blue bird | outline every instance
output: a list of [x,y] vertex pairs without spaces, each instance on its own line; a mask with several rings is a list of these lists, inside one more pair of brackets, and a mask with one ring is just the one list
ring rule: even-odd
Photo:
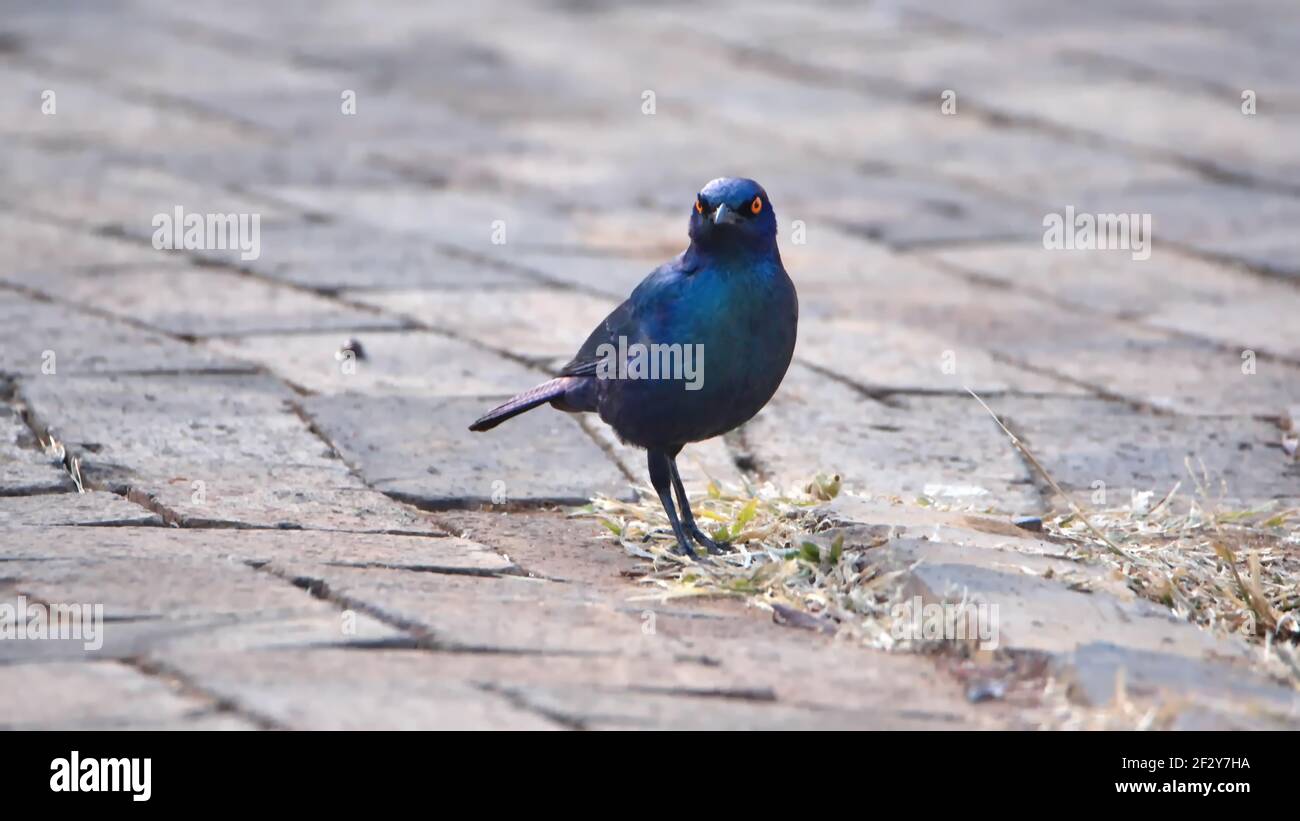
[[[472,423],[470,431],[485,431],[544,402],[566,412],[596,412],[624,442],[647,449],[649,476],[665,510],[681,552],[695,557],[690,538],[713,553],[721,548],[697,527],[674,459],[686,444],[722,435],[752,418],[775,394],[791,361],[796,339],[798,304],[795,287],[784,268],[778,251],[776,216],[765,190],[751,179],[723,178],[712,180],[698,193],[690,215],[688,248],[678,257],[656,269],[591,334],[559,376],[518,395]],[[673,504],[673,490],[680,505],[680,520]]]

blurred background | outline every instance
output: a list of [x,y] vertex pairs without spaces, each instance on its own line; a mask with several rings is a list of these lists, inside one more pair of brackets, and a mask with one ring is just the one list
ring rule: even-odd
[[[759,483],[798,489],[819,472],[870,498],[1008,515],[1045,516],[1063,502],[966,391],[977,391],[1073,498],[1099,509],[1161,500],[1176,487],[1228,511],[1289,511],[1300,497],[1300,323],[1300,6],[1279,0],[1055,3],[1024,0],[775,3],[421,2],[7,2],[0,24],[0,378],[6,417],[3,525],[170,525],[208,530],[212,548],[268,565],[304,590],[391,594],[388,581],[332,578],[296,563],[416,563],[473,575],[497,573],[501,562],[569,555],[556,575],[606,582],[620,564],[592,557],[599,525],[475,512],[579,503],[644,483],[643,455],[618,443],[598,420],[534,413],[481,438],[464,430],[487,406],[551,374],[648,271],[682,250],[695,193],[715,176],[751,176],[767,188],[780,223],[780,251],[801,296],[797,359],[775,401],[745,428],[682,455],[688,485]],[[510,627],[447,616],[446,603],[479,594],[439,589],[374,604],[376,636],[408,622],[468,646],[517,646]],[[118,578],[99,566],[59,576],[24,570],[65,594],[120,595],[127,613],[156,614],[167,595],[140,580],[158,578],[201,599],[222,585],[142,566]],[[1096,250],[1053,247],[1046,226],[1064,215],[1132,215],[1147,244]],[[418,561],[373,534],[466,534],[498,552],[460,546]],[[57,544],[98,556],[106,543],[60,531],[17,539],[5,548],[38,559]],[[240,228],[243,248],[220,248],[208,228],[213,214]],[[332,610],[293,621],[304,637],[337,633]],[[189,675],[220,677],[243,662],[203,657]],[[189,214],[203,218],[192,247],[171,248]],[[290,548],[264,533],[288,528],[306,533]],[[117,533],[115,555],[152,550]],[[530,642],[587,635],[571,625]],[[232,647],[258,643],[241,631]]]

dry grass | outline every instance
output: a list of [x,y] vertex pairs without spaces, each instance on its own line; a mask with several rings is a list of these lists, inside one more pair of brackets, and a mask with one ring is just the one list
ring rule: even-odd
[[884,543],[885,537],[828,542],[813,535],[833,525],[824,504],[840,493],[840,477],[830,474],[818,476],[795,492],[780,492],[772,485],[724,489],[712,481],[705,496],[690,501],[701,528],[733,547],[729,552],[696,560],[675,553],[676,543],[657,496],[643,487],[636,502],[628,503],[601,496],[572,515],[597,517],[628,554],[649,562],[641,583],[647,587],[646,599],[667,600],[702,596],[742,598],[784,620],[826,632],[851,631],[876,646],[893,646],[887,622],[899,588],[893,583],[902,571],[884,572],[867,560],[866,552]]
[[[824,504],[838,496],[842,484],[837,474],[820,474],[797,491],[783,493],[771,485],[726,489],[711,481],[706,496],[691,502],[701,526],[735,550],[698,561],[675,554],[675,541],[656,495],[644,488],[634,504],[601,497],[573,515],[597,517],[628,554],[646,559],[646,598],[664,599],[706,596],[739,597],[774,614],[777,621],[851,637],[883,649],[928,649],[933,643],[902,638],[894,623],[903,597],[901,580],[911,568],[887,569],[868,554],[889,540],[887,528],[837,528],[835,539],[816,535],[840,524]],[[1157,500],[1154,493],[1133,494],[1128,505],[1086,512],[978,396],[972,393],[1030,465],[1069,508],[1042,521],[1046,535],[1063,546],[1063,558],[1106,568],[1137,595],[1166,606],[1174,615],[1218,635],[1238,637],[1258,647],[1257,662],[1272,675],[1300,684],[1300,508],[1224,510],[1227,487],[1215,494],[1204,467],[1187,464],[1192,492],[1180,497],[1181,482]],[[1083,710],[1064,704],[1059,726],[1159,727],[1168,723],[1170,706],[1144,708],[1120,698],[1109,710]],[[921,497],[915,504],[951,511],[955,509]],[[1077,579],[1070,586],[1087,590],[1087,580]]]
[[[597,517],[626,552],[646,560],[646,597],[662,600],[704,596],[738,597],[800,626],[854,635],[871,645],[893,650],[900,642],[892,636],[890,612],[901,601],[898,580],[908,569],[885,571],[868,557],[871,550],[887,542],[888,532],[858,529],[853,538],[832,540],[818,534],[837,524],[824,503],[839,494],[839,476],[820,475],[797,492],[781,492],[771,485],[725,489],[711,482],[706,495],[691,502],[702,528],[732,543],[733,551],[698,561],[674,553],[675,541],[657,497],[646,488],[633,504],[601,497],[572,515]],[[1078,508],[1044,518],[1044,530],[1064,545],[1063,554],[1079,562],[1107,567],[1138,595],[1167,606],[1173,614],[1213,632],[1240,636],[1278,658],[1300,680],[1296,651],[1300,629],[1300,509],[1217,510],[1203,476],[1196,483],[1196,495],[1184,498],[1177,486],[1157,501],[1152,494],[1138,494],[1129,506],[1084,513]],[[915,502],[926,507],[953,510],[926,498]]]

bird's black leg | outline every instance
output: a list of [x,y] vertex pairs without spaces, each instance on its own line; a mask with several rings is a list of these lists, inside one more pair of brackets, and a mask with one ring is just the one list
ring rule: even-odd
[[675,461],[676,453],[668,458],[671,471],[672,483],[676,493],[685,530],[695,541],[711,553],[716,554],[725,552],[722,546],[702,532],[695,521],[684,486],[681,480]]
[[648,465],[651,482],[659,497],[667,515],[678,544],[679,551],[688,556],[697,557],[674,508],[671,488],[675,475],[672,459],[667,453],[661,450],[648,450]]

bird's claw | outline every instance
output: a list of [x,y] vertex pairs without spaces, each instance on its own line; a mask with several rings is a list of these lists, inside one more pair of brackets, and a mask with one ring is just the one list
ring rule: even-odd
[[730,543],[726,542],[719,543],[706,535],[697,527],[691,529],[690,535],[696,542],[707,550],[710,554],[717,555],[723,554],[729,552],[730,548]]
[[680,539],[674,552],[684,558],[688,558],[693,561],[699,564],[708,565],[712,564],[711,560],[706,556],[701,555],[690,546],[688,539]]

